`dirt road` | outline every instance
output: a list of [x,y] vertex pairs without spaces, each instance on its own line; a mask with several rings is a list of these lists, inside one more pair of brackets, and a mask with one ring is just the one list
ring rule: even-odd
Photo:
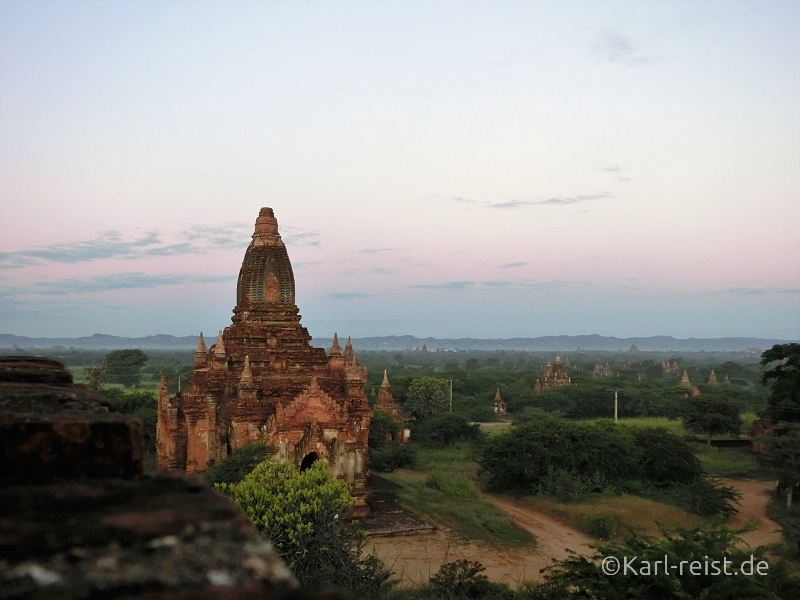
[[499,550],[472,542],[463,542],[445,530],[431,534],[372,539],[378,554],[401,579],[404,586],[424,584],[444,563],[460,559],[479,561],[486,567],[486,574],[490,580],[507,583],[514,587],[525,581],[531,580],[542,581],[540,570],[552,563],[552,559],[560,560],[568,557],[567,548],[579,553],[588,554],[592,550],[586,545],[592,541],[589,537],[549,516],[534,510],[508,498],[497,496],[486,496],[504,511],[521,527],[535,535],[538,541],[535,549],[507,549]]
[[[509,583],[513,588],[528,580],[542,581],[541,569],[552,564],[552,560],[564,560],[568,555],[567,549],[582,554],[592,554],[592,549],[587,545],[594,540],[581,532],[558,520],[510,498],[502,496],[484,495],[504,511],[521,527],[535,535],[538,541],[536,547],[531,549],[496,549],[472,542],[461,541],[449,532],[441,530],[431,534],[374,538],[372,544],[381,558],[401,579],[403,586],[423,585],[444,563],[460,559],[479,561],[486,567],[486,575],[493,581]],[[736,480],[722,479],[721,483],[732,487],[743,496],[737,508],[739,512],[728,523],[738,529],[751,522],[758,522],[757,529],[742,535],[743,541],[751,547],[783,543],[779,525],[767,517],[766,507],[774,485],[770,482],[751,480]]]
[[767,516],[766,507],[775,488],[774,481],[719,479],[721,484],[732,487],[742,496],[736,508],[739,512],[728,521],[729,525],[735,528],[741,528],[752,522],[759,523],[754,531],[746,533],[741,536],[744,542],[751,547],[764,546],[783,543],[783,538],[780,526]]

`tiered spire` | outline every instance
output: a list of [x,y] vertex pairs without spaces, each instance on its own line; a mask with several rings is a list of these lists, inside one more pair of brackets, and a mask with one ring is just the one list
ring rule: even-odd
[[226,353],[224,343],[222,330],[219,330],[218,337],[215,346],[214,355],[218,357],[226,357]]
[[249,354],[245,358],[244,365],[240,381],[243,384],[253,384],[253,376],[250,365],[249,358]]
[[200,354],[202,353],[203,355],[207,354],[207,349],[204,340],[203,333],[201,332],[200,331],[198,343],[196,351],[196,354]]
[[338,340],[338,334],[335,332],[334,334],[332,348],[331,346],[330,356],[341,356],[341,351]]
[[204,340],[202,331],[200,334],[195,354],[195,368],[205,368],[207,365],[207,349]]
[[684,369],[681,379],[681,384],[682,386],[691,387],[691,383],[688,376],[686,369]]

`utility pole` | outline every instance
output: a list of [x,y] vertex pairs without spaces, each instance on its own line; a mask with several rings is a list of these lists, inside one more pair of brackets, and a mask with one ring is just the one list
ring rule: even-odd
[[449,412],[452,413],[453,399],[453,380],[451,379],[446,381],[449,383]]
[[615,423],[618,422],[618,388],[615,387],[613,390],[607,388],[606,391],[614,391],[614,419]]

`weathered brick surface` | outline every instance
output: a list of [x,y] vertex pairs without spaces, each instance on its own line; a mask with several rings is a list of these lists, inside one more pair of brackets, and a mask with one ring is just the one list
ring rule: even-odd
[[7,486],[0,490],[0,597],[48,598],[137,597],[173,597],[177,591],[186,597],[283,598],[278,592],[293,587],[293,577],[267,541],[260,537],[240,510],[198,478],[161,476],[134,481],[118,480],[91,480],[42,485]]
[[45,481],[61,478],[77,478],[134,477],[142,473],[143,448],[140,421],[133,417],[111,412],[107,401],[84,386],[73,385],[71,375],[59,361],[35,357],[0,357],[0,482],[22,482]]
[[205,470],[244,444],[256,442],[273,445],[277,457],[300,466],[313,458],[327,459],[335,475],[351,483],[357,504],[354,515],[365,515],[367,443],[370,413],[364,389],[367,371],[356,360],[349,339],[342,353],[337,336],[330,354],[310,345],[311,336],[300,322],[299,310],[295,304],[295,285],[291,264],[271,208],[262,208],[256,222],[255,231],[244,258],[237,285],[237,301],[231,325],[218,334],[216,342],[207,349],[202,336],[198,344],[194,370],[183,393],[170,398],[164,381],[159,397],[157,441],[157,469],[193,472]]

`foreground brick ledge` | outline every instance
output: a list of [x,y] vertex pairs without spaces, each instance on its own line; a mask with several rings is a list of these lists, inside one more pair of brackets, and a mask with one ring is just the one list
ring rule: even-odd
[[0,597],[34,598],[151,597],[179,597],[284,598],[284,593],[297,584],[271,545],[256,532],[243,512],[199,478],[165,474],[136,480],[90,480],[41,485],[17,485],[0,488]]

